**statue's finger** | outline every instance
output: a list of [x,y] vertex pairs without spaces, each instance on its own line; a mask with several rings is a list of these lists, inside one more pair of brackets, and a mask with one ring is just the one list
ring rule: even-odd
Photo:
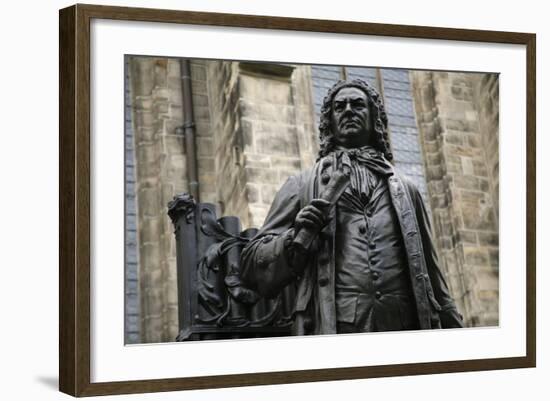
[[322,226],[323,224],[323,219],[322,219],[317,216],[313,214],[307,213],[309,214],[304,214],[301,219],[302,220],[302,224],[306,225],[309,224],[313,226]]
[[318,208],[326,208],[330,206],[330,202],[326,200],[320,198],[312,199],[312,200],[310,204]]
[[321,224],[310,219],[305,219],[301,221],[301,226],[309,228],[317,228],[321,226]]

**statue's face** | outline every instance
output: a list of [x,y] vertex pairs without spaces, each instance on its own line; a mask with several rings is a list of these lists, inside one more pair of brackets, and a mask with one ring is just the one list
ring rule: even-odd
[[370,112],[368,104],[367,95],[360,89],[353,87],[347,87],[338,91],[333,100],[331,122],[335,141],[339,145],[348,148],[354,148],[364,146],[369,144],[371,139],[372,127]]

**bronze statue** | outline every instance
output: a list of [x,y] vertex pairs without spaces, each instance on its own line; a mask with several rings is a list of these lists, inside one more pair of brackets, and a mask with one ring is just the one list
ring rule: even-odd
[[388,141],[387,118],[382,101],[377,91],[362,80],[337,82],[329,91],[322,105],[320,127],[320,150],[318,160],[312,168],[288,179],[276,195],[263,227],[246,246],[241,255],[241,273],[244,284],[266,297],[273,297],[289,285],[296,285],[296,296],[293,314],[293,333],[299,335],[463,327],[462,317],[458,312],[439,268],[427,212],[418,189],[395,171]]

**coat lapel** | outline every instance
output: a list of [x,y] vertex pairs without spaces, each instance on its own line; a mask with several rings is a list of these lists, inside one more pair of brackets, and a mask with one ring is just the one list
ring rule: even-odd
[[412,286],[415,297],[419,321],[421,329],[431,328],[430,315],[430,308],[427,298],[426,283],[427,275],[422,267],[422,250],[414,208],[402,181],[395,173],[388,177],[388,184],[390,191],[392,201],[401,229],[408,262]]

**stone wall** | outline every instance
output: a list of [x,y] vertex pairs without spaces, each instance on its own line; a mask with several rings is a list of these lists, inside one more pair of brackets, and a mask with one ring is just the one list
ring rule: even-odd
[[482,136],[482,143],[485,150],[485,155],[488,172],[489,182],[493,198],[493,204],[497,221],[499,214],[499,135],[499,79],[498,74],[485,74],[475,83],[474,90],[477,108],[480,112],[480,129]]
[[221,214],[239,216],[244,228],[261,226],[269,209],[275,193],[288,177],[312,165],[317,153],[312,113],[311,92],[308,68],[285,65],[273,65],[232,62],[210,62],[208,69],[208,81],[210,85],[211,110],[214,138],[216,181]]
[[440,258],[455,299],[469,326],[498,325],[498,114],[498,77],[482,74],[473,74],[417,71],[412,74],[417,115],[424,151],[430,201],[434,222],[434,228],[440,251]]
[[176,127],[182,126],[182,112],[179,79],[179,63],[175,60],[140,57],[131,57],[130,62],[132,82],[134,129],[136,156],[136,183],[139,248],[139,278],[141,298],[141,342],[157,342],[174,341],[178,331],[177,316],[176,262],[172,228],[170,222],[166,217],[166,205],[175,192],[187,191],[186,168],[182,137],[176,134]]

